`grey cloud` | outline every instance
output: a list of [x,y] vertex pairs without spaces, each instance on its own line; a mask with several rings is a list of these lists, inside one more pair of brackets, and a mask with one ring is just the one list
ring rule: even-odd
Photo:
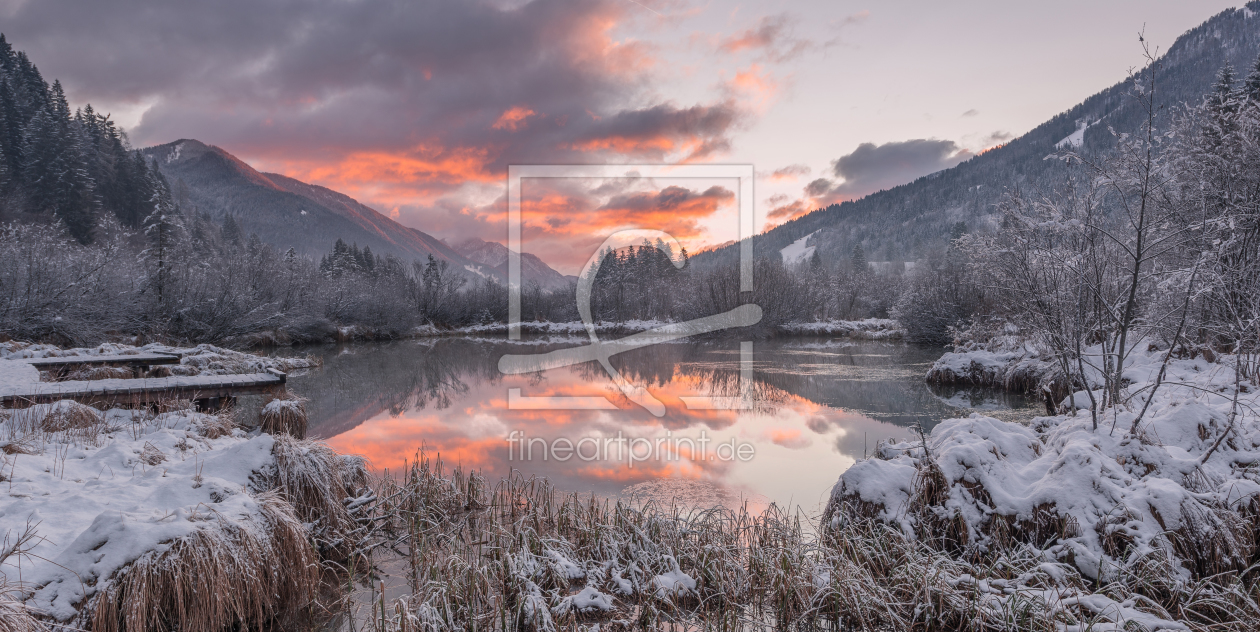
[[831,192],[836,184],[833,181],[826,178],[818,178],[807,184],[804,188],[805,193],[810,197],[821,197]]
[[[565,160],[580,155],[632,155],[650,158],[661,152],[633,139],[664,134],[703,155],[725,150],[742,113],[732,102],[685,107],[659,102],[628,109],[621,104],[646,102],[648,80],[627,69],[650,51],[641,44],[626,43],[610,54],[595,41],[607,19],[623,20],[632,4],[610,0],[536,0],[520,5],[471,0],[362,0],[166,2],[131,0],[74,3],[49,0],[15,5],[2,26],[16,47],[27,51],[48,77],[61,77],[76,101],[155,102],[130,136],[140,145],[192,136],[246,154],[338,155],[347,151],[408,149],[427,143],[449,147],[501,148],[496,167],[511,161]],[[501,113],[519,105],[536,113],[521,130],[490,129]],[[592,142],[610,138],[628,142],[599,144]]]
[[986,136],[984,145],[989,146],[1006,143],[1014,138],[1014,134],[1004,131],[996,131]]
[[[833,188],[832,192],[847,198],[856,197],[909,182],[920,177],[951,167],[972,156],[971,152],[958,146],[954,141],[934,139],[914,139],[877,145],[870,143],[862,143],[850,154],[843,156],[833,162],[833,172],[835,176],[842,178],[843,182]],[[809,186],[817,184],[818,179]]]
[[973,117],[978,115],[979,111],[975,109],[970,109],[961,114],[961,117]]

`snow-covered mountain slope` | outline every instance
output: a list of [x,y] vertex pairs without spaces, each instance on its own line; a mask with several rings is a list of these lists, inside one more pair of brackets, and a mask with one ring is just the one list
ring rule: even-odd
[[[956,222],[963,222],[969,231],[997,225],[996,204],[1012,188],[1028,189],[1051,183],[1063,173],[1060,162],[1044,158],[1065,149],[1088,153],[1106,150],[1114,144],[1110,129],[1120,133],[1137,130],[1142,114],[1140,106],[1130,95],[1131,83],[1120,75],[1115,83],[1013,140],[952,167],[893,188],[822,208],[787,222],[754,238],[755,256],[771,257],[808,234],[826,266],[845,260],[859,242],[871,260],[915,260],[932,246],[943,246]],[[1161,50],[1157,101],[1166,122],[1168,111],[1185,103],[1197,104],[1211,87],[1220,68],[1229,62],[1243,78],[1252,68],[1260,51],[1260,1],[1252,1],[1242,8],[1224,11],[1180,36],[1175,42],[1151,42]],[[695,254],[691,263],[698,266],[722,265],[738,259],[734,244]],[[853,150],[849,147],[835,147],[837,157]]]

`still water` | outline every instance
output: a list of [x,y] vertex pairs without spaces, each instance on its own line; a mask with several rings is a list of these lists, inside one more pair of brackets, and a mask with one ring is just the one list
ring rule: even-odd
[[[624,397],[600,364],[593,362],[526,375],[501,375],[498,360],[505,354],[539,353],[585,344],[581,339],[544,339],[510,343],[502,340],[452,338],[318,347],[307,351],[323,358],[323,367],[289,378],[290,390],[309,399],[310,434],[341,452],[365,455],[375,470],[398,469],[421,448],[448,463],[479,470],[493,481],[513,470],[550,478],[560,490],[692,504],[778,504],[817,512],[838,476],[881,439],[909,437],[916,423],[929,429],[941,420],[978,411],[1005,418],[1032,417],[1036,404],[1001,392],[933,388],[922,382],[926,371],[943,350],[898,343],[797,338],[756,342],[753,349],[751,382],[741,382],[741,347],[737,339],[661,344],[615,355],[610,362],[628,380],[645,388],[666,407],[659,417]],[[602,410],[521,409],[524,397],[583,397],[605,406]],[[682,399],[701,395],[753,404],[744,410],[690,410]],[[509,405],[512,389],[519,389],[514,407]]]

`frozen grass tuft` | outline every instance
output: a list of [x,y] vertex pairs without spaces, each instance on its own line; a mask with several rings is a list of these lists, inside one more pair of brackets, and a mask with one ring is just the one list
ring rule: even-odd
[[191,632],[214,632],[252,627],[264,622],[280,620],[316,600],[320,577],[319,561],[308,540],[306,532],[292,505],[275,492],[260,495],[256,498],[262,518],[261,524],[223,520],[209,507],[201,518],[205,524],[188,535],[168,544],[162,551],[148,551],[113,579],[107,590],[96,598],[91,614],[91,629],[95,632],[159,632],[175,629]]
[[265,404],[260,413],[260,424],[262,432],[275,435],[286,434],[300,439],[305,438],[308,424],[308,416],[305,405],[306,399],[294,396],[286,392],[276,394]]
[[[26,605],[12,605],[0,599],[0,614],[32,612],[59,628],[72,627],[110,632],[145,632],[174,629],[204,631],[282,627],[299,620],[306,624],[342,598],[337,577],[372,533],[373,501],[364,460],[337,454],[324,445],[283,435],[251,434],[236,426],[230,409],[215,416],[196,412],[184,402],[170,401],[153,410],[97,410],[68,401],[0,413],[0,478],[12,497],[0,510],[0,593]],[[23,545],[8,546],[8,536],[25,525],[30,534]],[[18,590],[2,581],[20,576],[26,582]],[[4,623],[18,625],[23,619],[6,617]]]
[[275,435],[272,449],[275,465],[270,478],[262,483],[275,489],[294,506],[296,513],[309,527],[310,534],[323,557],[343,561],[348,560],[364,535],[361,523],[376,499],[367,485],[368,475],[363,459],[340,455],[322,443],[294,438],[287,435]]

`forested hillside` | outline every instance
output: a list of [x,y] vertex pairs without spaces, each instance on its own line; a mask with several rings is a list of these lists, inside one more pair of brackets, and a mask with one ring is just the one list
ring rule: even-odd
[[[1000,219],[996,206],[1004,196],[1019,189],[1032,193],[1051,188],[1065,174],[1057,161],[1045,159],[1061,149],[1073,149],[1085,155],[1096,155],[1115,146],[1115,133],[1131,133],[1141,123],[1142,113],[1128,94],[1133,84],[1126,78],[1009,142],[953,167],[918,179],[910,183],[817,210],[783,224],[754,238],[756,256],[773,256],[794,241],[811,234],[807,244],[816,247],[824,265],[831,268],[848,261],[856,244],[861,244],[869,261],[914,261],[925,257],[930,249],[943,247],[959,221],[970,231],[995,226]],[[1156,107],[1161,117],[1170,117],[1179,106],[1200,104],[1211,88],[1217,71],[1228,63],[1246,74],[1260,50],[1260,2],[1251,2],[1241,9],[1224,11],[1180,36],[1160,59]],[[733,261],[738,251],[730,246],[696,254],[693,260],[700,267]],[[1117,38],[1136,38],[1136,34],[1116,33]]]
[[424,259],[430,254],[461,268],[469,262],[441,241],[423,232],[405,227],[345,195],[281,175],[261,173],[222,149],[193,140],[185,139],[144,149],[143,153],[152,159],[170,182],[185,212],[204,213],[218,223],[231,215],[246,233],[257,233],[261,240],[283,249],[293,247],[298,253],[314,255],[324,252],[338,239],[368,247],[380,254],[392,254],[405,260]]

